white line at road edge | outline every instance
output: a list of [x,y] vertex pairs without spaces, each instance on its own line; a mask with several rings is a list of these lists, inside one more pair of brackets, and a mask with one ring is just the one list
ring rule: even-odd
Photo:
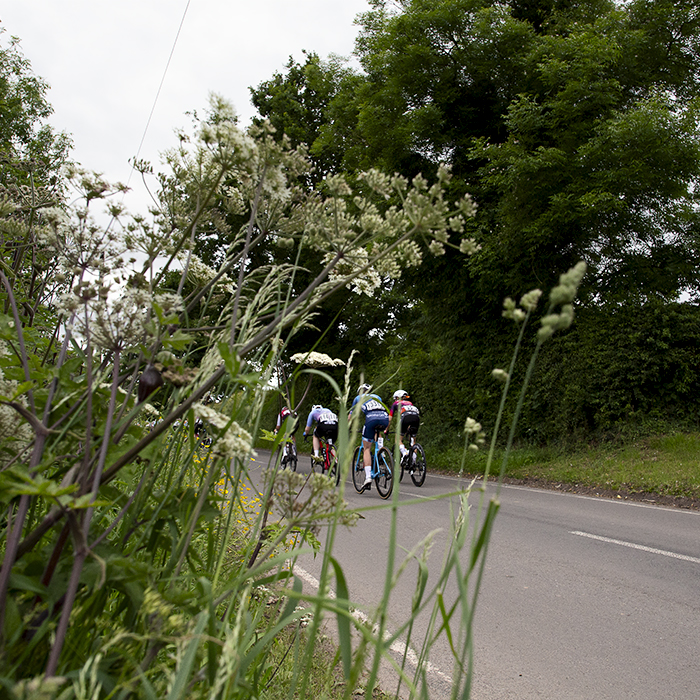
[[578,531],[571,531],[570,534],[588,538],[608,543],[620,545],[654,554],[657,554],[689,562],[700,564],[700,558],[680,554],[664,550],[653,548],[647,546],[592,534]]
[[[405,654],[408,661],[414,668],[418,666],[419,658],[415,651],[399,640],[395,640],[390,646],[390,650],[401,656]],[[296,565],[292,572],[316,590],[319,589],[320,583],[313,575]],[[428,674],[434,674],[450,685],[452,684],[452,679],[429,661],[426,665],[426,670]],[[358,610],[352,610],[351,613],[354,617],[364,623],[368,621],[367,615]],[[328,593],[330,598],[335,598],[335,592],[329,589]],[[390,635],[386,630],[384,634],[386,640]]]

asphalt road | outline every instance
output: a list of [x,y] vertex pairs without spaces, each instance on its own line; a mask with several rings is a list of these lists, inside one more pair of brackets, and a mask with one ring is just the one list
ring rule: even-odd
[[[472,696],[475,700],[529,699],[685,699],[700,697],[700,662],[697,654],[700,629],[700,513],[519,487],[503,486],[500,495],[501,508],[496,520],[475,618],[474,678]],[[370,611],[380,595],[386,561],[385,541],[390,521],[389,509],[368,512],[355,528],[339,530],[334,553],[344,569],[352,598]],[[460,486],[457,479],[429,473],[423,488],[416,488],[406,476],[400,486],[400,501],[420,500],[399,509],[399,544],[407,551],[431,531],[441,527],[428,562],[433,581],[440,567],[450,525],[450,508],[445,500],[429,501],[424,498],[454,491]],[[447,640],[442,636],[432,648],[429,671],[432,698],[447,698],[453,670]],[[415,582],[415,566],[409,566],[397,585],[390,607],[392,624],[398,625],[407,615]],[[375,490],[359,496],[348,482],[345,497],[354,508],[382,504]],[[313,586],[320,562],[308,556],[297,569],[308,585]],[[477,510],[478,493],[470,496],[473,518]],[[308,471],[308,460],[300,459],[300,471]],[[457,593],[448,586],[444,595],[449,599]]]

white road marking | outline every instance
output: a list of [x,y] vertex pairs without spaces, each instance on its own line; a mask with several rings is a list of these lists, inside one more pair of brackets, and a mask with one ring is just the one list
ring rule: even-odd
[[[390,646],[391,651],[401,656],[405,654],[408,661],[415,669],[418,666],[419,658],[415,651],[399,640],[395,640]],[[293,571],[300,578],[314,589],[318,590],[320,586],[320,582],[311,574],[295,564]],[[452,678],[443,672],[431,662],[427,662],[426,667],[426,671],[439,677],[445,682],[452,685]],[[353,609],[351,613],[356,619],[364,623],[368,622],[367,616],[361,611]],[[335,598],[335,592],[329,589],[328,594],[330,598]],[[387,630],[384,635],[386,640],[391,636]]]
[[579,531],[571,531],[570,534],[588,538],[608,543],[615,544],[651,553],[665,556],[694,563],[700,564],[700,558],[680,554],[665,550],[650,547],[634,543],[606,537],[596,535]]

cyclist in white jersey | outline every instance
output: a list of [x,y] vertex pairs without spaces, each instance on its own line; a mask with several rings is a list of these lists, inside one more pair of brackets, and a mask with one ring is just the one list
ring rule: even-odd
[[338,434],[338,418],[336,414],[321,405],[314,405],[308,416],[306,426],[303,433],[305,439],[311,431],[315,421],[317,426],[313,432],[313,439],[314,461],[322,461],[319,454],[320,448],[320,438],[324,438],[331,442],[337,440]]

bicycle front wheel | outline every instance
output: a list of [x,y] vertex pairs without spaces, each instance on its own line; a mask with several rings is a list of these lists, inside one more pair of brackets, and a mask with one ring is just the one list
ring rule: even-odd
[[360,446],[357,446],[353,454],[353,459],[351,463],[351,468],[353,484],[357,492],[361,493],[363,490],[365,478],[365,472],[362,454],[362,450]]
[[412,447],[412,451],[409,457],[409,467],[412,481],[418,487],[422,486],[425,481],[427,470],[426,460],[424,450],[420,444],[416,444]]
[[375,483],[379,494],[382,499],[388,499],[392,492],[394,479],[393,476],[393,459],[390,452],[383,447],[378,450],[376,457],[376,466],[377,474],[375,478]]

